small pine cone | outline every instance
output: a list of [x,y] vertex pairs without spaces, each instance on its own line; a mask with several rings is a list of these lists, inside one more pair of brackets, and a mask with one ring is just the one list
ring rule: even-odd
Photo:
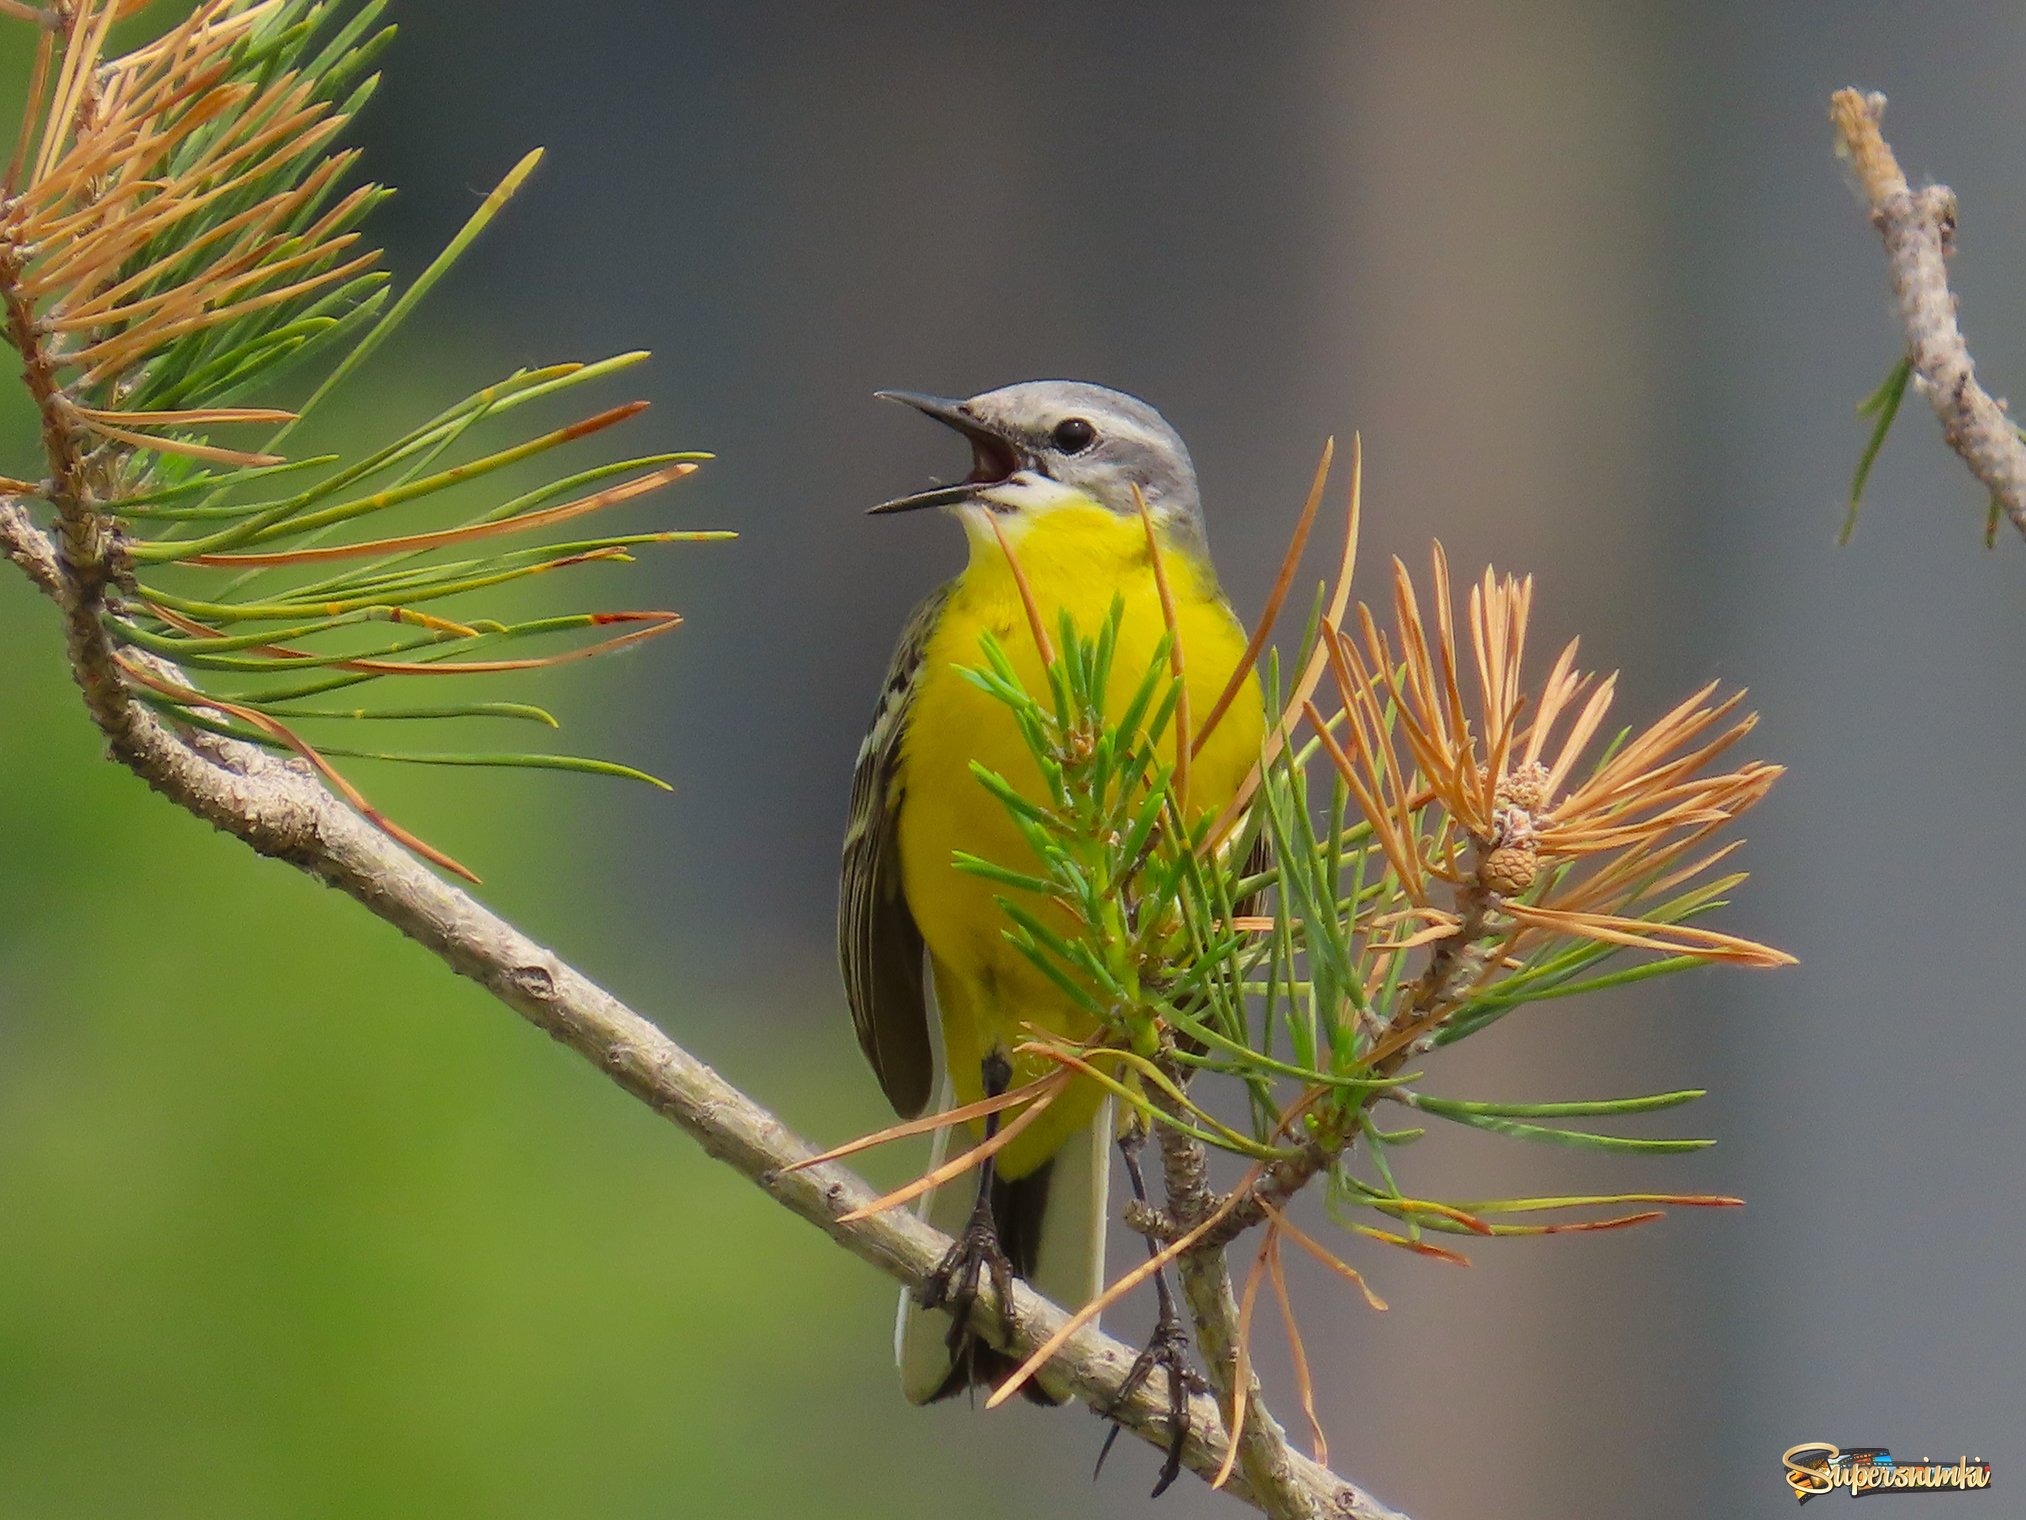
[[1538,872],[1538,850],[1531,836],[1502,844],[1487,853],[1479,866],[1478,879],[1483,886],[1503,897],[1518,896],[1533,884]]
[[1532,885],[1538,873],[1538,847],[1533,819],[1528,811],[1516,805],[1500,807],[1494,815],[1494,834],[1483,854],[1477,873],[1480,884],[1501,896],[1516,896]]

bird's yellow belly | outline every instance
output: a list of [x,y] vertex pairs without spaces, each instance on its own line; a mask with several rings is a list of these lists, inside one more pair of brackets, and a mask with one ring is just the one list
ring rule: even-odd
[[[979,640],[988,630],[999,640],[1029,692],[1046,693],[1046,676],[1017,589],[995,549],[983,549],[959,582],[928,645],[902,754],[899,836],[904,892],[931,956],[947,1066],[960,1102],[982,1097],[981,1063],[993,1049],[1009,1055],[1016,1087],[1053,1069],[1044,1057],[1011,1055],[1033,1027],[1075,1039],[1093,1034],[1092,1019],[1003,937],[1009,921],[994,899],[1009,889],[952,867],[953,853],[963,851],[1015,871],[1034,871],[1035,855],[1001,804],[971,775],[971,761],[992,769],[1025,795],[1042,801],[1042,780],[1008,707],[961,673],[984,663]],[[1015,550],[1051,632],[1064,608],[1086,635],[1100,629],[1116,594],[1124,603],[1107,710],[1121,711],[1155,656],[1166,626],[1141,523],[1098,509],[1067,508],[1050,513],[1028,528]],[[1243,654],[1245,634],[1208,577],[1177,552],[1162,557],[1176,598],[1191,710],[1199,719],[1209,712]],[[1190,766],[1188,803],[1191,813],[1218,813],[1230,801],[1258,753],[1264,717],[1256,683],[1249,683]],[[1092,1120],[1104,1096],[1097,1084],[1079,1079],[999,1156],[999,1169],[1010,1178],[1031,1172]],[[1172,759],[1172,727],[1159,747]]]

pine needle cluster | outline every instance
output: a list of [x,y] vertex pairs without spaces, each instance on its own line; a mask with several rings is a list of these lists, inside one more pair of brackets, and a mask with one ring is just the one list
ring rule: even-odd
[[[106,605],[102,624],[118,652],[115,679],[172,722],[304,756],[366,816],[443,868],[471,873],[375,811],[333,764],[333,757],[574,769],[653,780],[626,766],[571,755],[482,749],[394,749],[347,735],[391,719],[414,725],[497,719],[555,727],[553,716],[529,703],[443,699],[442,678],[512,674],[626,648],[675,627],[674,612],[616,610],[516,618],[489,611],[507,587],[564,568],[626,562],[640,547],[724,536],[700,531],[589,534],[574,524],[680,480],[707,455],[665,452],[562,469],[549,456],[636,416],[644,402],[606,408],[557,427],[523,425],[521,411],[627,370],[644,354],[518,371],[370,448],[300,455],[286,447],[300,424],[374,355],[513,196],[540,156],[523,159],[416,281],[397,293],[363,227],[387,189],[352,181],[358,151],[337,144],[378,83],[371,65],[391,37],[382,0],[204,0],[157,38],[116,56],[107,47],[136,0],[9,0],[3,11],[41,29],[27,107],[0,198],[0,305],[40,418],[41,470],[0,488],[45,507],[73,576]],[[538,460],[542,481],[499,500],[491,477]],[[430,695],[406,702],[383,694],[420,684]],[[286,407],[270,401],[292,385],[307,397]]]

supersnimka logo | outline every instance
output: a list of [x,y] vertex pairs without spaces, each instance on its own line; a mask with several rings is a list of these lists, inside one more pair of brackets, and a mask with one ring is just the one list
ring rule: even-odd
[[1880,1446],[1845,1448],[1819,1441],[1796,1444],[1784,1453],[1785,1480],[1798,1501],[1803,1504],[1841,1489],[1858,1498],[1888,1493],[1958,1493],[1986,1489],[1992,1484],[1990,1463],[1965,1456],[1949,1461],[1895,1459],[1889,1448]]

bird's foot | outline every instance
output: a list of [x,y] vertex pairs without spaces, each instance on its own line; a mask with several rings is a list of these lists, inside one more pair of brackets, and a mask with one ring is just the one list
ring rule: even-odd
[[[1114,1399],[1098,1412],[1109,1419],[1148,1381],[1157,1366],[1167,1374],[1169,1436],[1162,1465],[1150,1496],[1158,1498],[1180,1475],[1183,1451],[1191,1429],[1189,1401],[1192,1394],[1209,1391],[1207,1381],[1189,1364],[1189,1337],[1178,1315],[1166,1307],[1143,1350],[1138,1355]],[[1093,1475],[1101,1470],[1121,1427],[1115,1422],[1106,1436]]]
[[947,1308],[953,1316],[947,1343],[954,1356],[967,1356],[978,1340],[971,1322],[981,1283],[989,1279],[996,1293],[1002,1332],[1007,1329],[1013,1271],[988,1212],[976,1213],[920,1291],[919,1302],[927,1309]]

